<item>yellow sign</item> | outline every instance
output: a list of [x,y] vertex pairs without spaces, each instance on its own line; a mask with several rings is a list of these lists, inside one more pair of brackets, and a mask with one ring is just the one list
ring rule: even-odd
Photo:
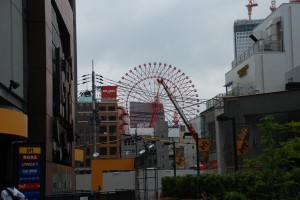
[[19,154],[41,154],[41,148],[39,147],[19,147]]
[[238,136],[240,140],[245,140],[249,132],[249,128],[247,127],[243,128],[242,127],[238,133],[237,132],[237,136]]
[[240,155],[248,155],[248,150],[249,142],[247,141],[237,141],[237,154]]
[[246,65],[239,70],[238,69],[237,73],[239,76],[241,78],[246,75],[247,75],[247,71],[249,67],[248,63],[247,65]]
[[210,140],[208,139],[198,139],[198,145],[199,151],[209,151],[210,147]]
[[203,163],[208,161],[209,151],[202,151],[201,154],[200,161]]
[[176,149],[176,166],[177,168],[181,168],[185,166],[184,150],[183,148],[180,148]]
[[176,157],[176,168],[180,168],[185,166],[185,158],[183,157]]

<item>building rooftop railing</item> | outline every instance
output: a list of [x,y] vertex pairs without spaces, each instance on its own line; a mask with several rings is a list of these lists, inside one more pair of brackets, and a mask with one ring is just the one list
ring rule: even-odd
[[217,107],[221,107],[222,106],[222,102],[221,98],[227,95],[225,93],[221,93],[217,95],[211,99],[206,102],[206,109],[208,109],[217,105]]
[[279,40],[260,40],[257,42],[251,47],[239,56],[231,63],[232,69],[236,67],[254,54],[268,52],[273,51],[277,51],[282,52],[283,48],[282,47],[282,42]]
[[254,87],[255,86],[238,86],[236,87],[235,87],[231,90],[228,92],[227,92],[226,96],[240,96],[247,95],[256,94],[260,91],[255,90]]

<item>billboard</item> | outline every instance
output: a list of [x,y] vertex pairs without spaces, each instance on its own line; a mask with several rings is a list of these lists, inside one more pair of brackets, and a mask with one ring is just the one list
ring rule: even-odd
[[[130,128],[149,128],[151,120],[153,120],[153,113],[154,115],[153,108],[153,103],[135,102],[130,102],[130,107],[129,111],[130,119]],[[165,117],[164,111],[163,109],[159,109],[156,114],[155,118],[156,120],[154,121],[164,121]]]
[[41,160],[42,150],[41,146],[36,145],[34,146],[29,145],[27,146],[19,146],[18,149],[18,172],[19,170],[18,177],[18,188],[26,197],[26,199],[31,200],[40,200],[41,194],[41,188],[42,168],[41,164],[42,162]]
[[116,99],[117,97],[117,86],[102,86],[101,89],[102,89],[101,91],[101,95],[102,99]]

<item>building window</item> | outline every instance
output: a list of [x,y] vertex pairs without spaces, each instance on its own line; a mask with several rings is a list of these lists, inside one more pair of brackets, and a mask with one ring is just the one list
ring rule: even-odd
[[101,116],[101,121],[106,121],[107,119],[107,117],[105,116]]
[[90,155],[90,148],[86,148],[86,155]]
[[117,148],[115,147],[110,147],[110,155],[116,155],[117,153]]
[[106,143],[107,141],[107,137],[105,136],[100,136],[100,143]]
[[110,144],[115,144],[117,141],[117,137],[115,136],[110,136],[109,138]]
[[107,126],[100,126],[100,130],[99,128],[100,135],[101,134],[107,133]]
[[104,106],[99,106],[98,109],[100,111],[106,111],[106,107]]
[[100,151],[99,154],[102,155],[107,155],[107,147],[100,147]]
[[111,134],[116,133],[116,125],[113,125],[109,126],[109,133]]
[[90,167],[91,162],[90,159],[86,159],[86,167]]
[[108,119],[109,117],[109,121],[116,121],[117,120],[116,116],[109,116]]
[[130,145],[134,145],[135,143],[135,139],[129,138],[131,139],[125,139],[124,141],[124,145],[129,146]]
[[116,111],[116,107],[114,106],[109,106],[108,109],[108,111]]

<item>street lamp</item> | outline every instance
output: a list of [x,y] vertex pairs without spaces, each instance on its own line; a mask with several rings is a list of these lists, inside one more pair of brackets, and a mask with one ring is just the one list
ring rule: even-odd
[[144,200],[148,200],[148,190],[147,177],[148,179],[147,170],[148,164],[149,150],[153,149],[155,145],[150,143],[146,141],[144,141],[144,145],[143,145],[145,149],[140,151],[139,154],[144,154],[144,161],[143,165],[144,171]]

